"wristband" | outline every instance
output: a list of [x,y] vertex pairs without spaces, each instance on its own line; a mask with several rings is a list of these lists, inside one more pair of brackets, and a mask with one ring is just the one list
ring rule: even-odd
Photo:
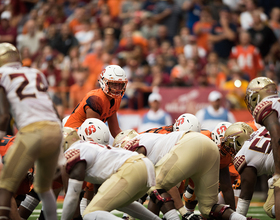
[[245,200],[241,198],[238,198],[237,209],[236,207],[236,212],[244,216],[246,216],[247,215],[250,203],[250,200]]

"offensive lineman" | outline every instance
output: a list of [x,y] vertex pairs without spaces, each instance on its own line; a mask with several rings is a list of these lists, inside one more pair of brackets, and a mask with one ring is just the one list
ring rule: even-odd
[[[180,219],[172,205],[170,195],[166,192],[186,178],[191,178],[194,182],[199,203],[199,209],[203,216],[207,218],[209,217],[215,219],[246,220],[247,218],[235,212],[227,206],[217,204],[218,198],[219,166],[220,158],[219,151],[215,143],[203,134],[196,132],[186,132],[180,131],[167,134],[159,134],[147,133],[137,135],[136,131],[128,130],[120,133],[115,139],[113,146],[124,148],[131,151],[136,151],[145,155],[155,164],[156,176],[156,186],[152,187],[148,192],[150,196],[150,201],[148,208],[155,213],[158,213],[160,209],[165,215],[165,219]],[[187,213],[189,219],[200,219],[192,213]]]
[[14,46],[8,43],[0,43],[0,75],[1,73],[0,84],[1,88],[0,93],[1,106],[0,113],[0,139],[4,137],[8,117],[6,116],[9,111],[9,107],[11,107],[11,113],[15,120],[17,127],[19,130],[12,148],[10,148],[5,156],[3,169],[0,178],[0,219],[8,219],[12,195],[16,192],[18,186],[28,170],[35,162],[36,176],[34,182],[34,188],[43,202],[46,220],[53,220],[57,219],[56,208],[56,201],[51,188],[53,177],[56,169],[62,138],[61,123],[51,100],[47,93],[48,85],[44,75],[39,71],[35,69],[26,67],[22,67],[19,52]]

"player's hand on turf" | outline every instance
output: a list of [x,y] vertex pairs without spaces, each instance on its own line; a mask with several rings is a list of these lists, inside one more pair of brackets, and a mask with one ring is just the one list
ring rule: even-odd
[[199,220],[204,219],[199,215],[197,215],[192,212],[187,212],[186,214],[182,216],[182,220]]

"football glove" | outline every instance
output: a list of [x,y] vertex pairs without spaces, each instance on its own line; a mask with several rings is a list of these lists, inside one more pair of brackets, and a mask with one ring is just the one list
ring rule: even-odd
[[193,212],[187,212],[186,214],[182,216],[182,220],[199,220],[203,219],[202,216],[194,214]]

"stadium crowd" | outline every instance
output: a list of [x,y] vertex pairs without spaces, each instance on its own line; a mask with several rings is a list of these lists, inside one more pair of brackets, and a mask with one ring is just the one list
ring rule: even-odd
[[242,98],[244,94],[249,81],[257,76],[267,76],[271,78],[278,84],[279,72],[279,58],[280,14],[279,3],[275,1],[239,0],[235,1],[209,0],[157,0],[102,0],[36,1],[22,1],[12,0],[1,3],[1,9],[0,42],[10,42],[20,50],[24,66],[30,66],[40,69],[46,76],[50,86],[49,90],[62,118],[66,109],[73,109],[89,90],[99,87],[97,81],[100,72],[109,64],[117,64],[124,68],[129,81],[128,87],[122,103],[121,108],[138,108],[135,98],[140,92],[151,92],[151,88],[158,86],[179,86],[183,87],[206,86],[212,86],[228,92],[228,107],[236,109],[246,108]]

